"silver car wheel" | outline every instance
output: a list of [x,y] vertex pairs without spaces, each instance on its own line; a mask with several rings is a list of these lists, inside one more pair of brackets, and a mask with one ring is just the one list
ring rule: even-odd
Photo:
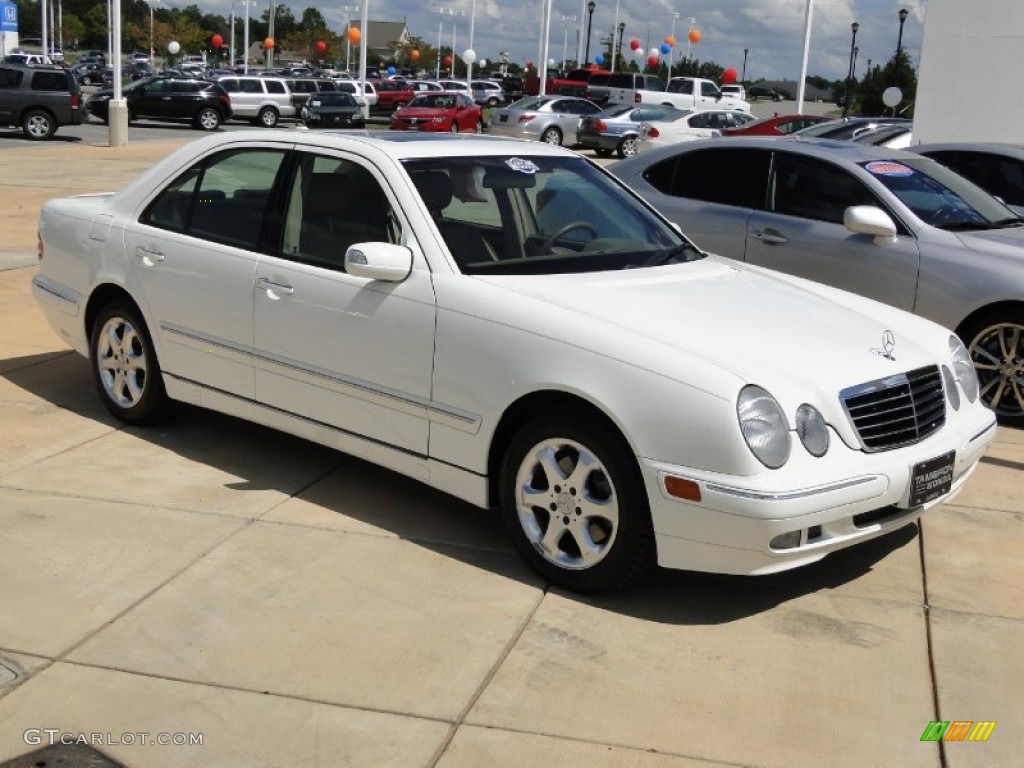
[[139,404],[144,394],[148,372],[148,362],[145,341],[127,318],[115,316],[105,322],[98,337],[95,350],[97,370],[106,395],[120,408],[129,409]]
[[977,370],[982,401],[995,412],[1002,421],[1015,424],[1024,423],[1024,325],[1014,322],[1004,322],[987,326],[970,341],[969,352]]
[[198,116],[198,124],[201,129],[208,131],[216,130],[220,124],[220,118],[218,113],[213,109],[208,108],[201,111]]
[[562,141],[562,136],[558,129],[550,126],[549,128],[545,129],[540,138],[542,142],[554,145],[561,145]]
[[586,446],[568,439],[548,439],[534,446],[524,457],[516,476],[517,510],[519,522],[528,540],[544,560],[560,568],[571,570],[580,570],[590,568],[601,562],[613,547],[619,527],[619,503],[616,491],[604,466]]
[[25,115],[23,119],[23,130],[27,138],[31,140],[44,140],[52,136],[55,131],[55,127],[52,119],[44,112],[37,110],[33,110]]
[[637,152],[637,137],[633,136],[623,138],[618,148],[618,153],[621,158],[634,156]]

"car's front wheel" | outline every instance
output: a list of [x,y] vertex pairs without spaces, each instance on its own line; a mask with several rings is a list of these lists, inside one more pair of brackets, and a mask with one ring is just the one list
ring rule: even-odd
[[214,131],[220,126],[221,122],[220,114],[217,110],[208,107],[203,109],[196,115],[195,122],[196,127],[202,130],[209,131]]
[[554,145],[561,145],[562,141],[562,135],[558,128],[554,127],[549,127],[542,132],[540,139],[542,142]]
[[578,591],[598,591],[624,586],[647,575],[655,566],[655,547],[648,501],[636,460],[627,444],[613,428],[582,414],[545,414],[526,423],[512,440],[503,460],[500,478],[501,511],[517,548],[532,567],[551,582]]
[[152,420],[166,406],[167,398],[160,369],[148,331],[138,311],[128,301],[115,301],[101,309],[92,325],[90,355],[94,380],[103,403],[114,416],[127,423],[136,424]]
[[1001,423],[1011,426],[1024,427],[1024,310],[1012,309],[1005,312],[988,314],[962,328],[959,334],[963,340],[975,365],[979,381],[981,401],[994,411]]
[[274,128],[278,124],[279,116],[278,112],[274,109],[269,107],[265,107],[258,112],[257,120],[260,125],[267,128]]
[[42,110],[31,110],[22,117],[22,128],[25,135],[29,140],[46,140],[53,136],[57,128],[55,119],[48,113]]

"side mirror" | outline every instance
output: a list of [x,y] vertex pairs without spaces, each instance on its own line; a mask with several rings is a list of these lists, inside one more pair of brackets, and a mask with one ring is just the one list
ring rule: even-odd
[[880,245],[895,241],[896,233],[896,227],[890,216],[883,210],[875,206],[864,206],[849,206],[844,212],[844,226],[852,232],[874,236],[876,244]]
[[347,249],[345,256],[345,267],[348,274],[358,277],[387,282],[401,282],[411,273],[413,256],[411,250],[404,246],[378,242],[355,243]]

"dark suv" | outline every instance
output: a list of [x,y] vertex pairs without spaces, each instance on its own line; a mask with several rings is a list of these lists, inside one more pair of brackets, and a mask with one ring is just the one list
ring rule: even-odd
[[[210,131],[216,130],[222,123],[232,117],[233,112],[229,95],[222,86],[214,82],[195,79],[157,76],[136,81],[123,89],[123,95],[127,103],[128,119],[147,118],[172,121],[190,120],[195,128]],[[89,113],[105,122],[109,119],[109,102],[113,95],[112,90],[104,89],[97,92],[87,100],[85,107]]]
[[80,88],[74,76],[61,67],[50,65],[23,66],[14,64],[0,64],[0,125],[19,126],[29,140],[45,140],[53,136],[59,126],[80,124],[83,119]]

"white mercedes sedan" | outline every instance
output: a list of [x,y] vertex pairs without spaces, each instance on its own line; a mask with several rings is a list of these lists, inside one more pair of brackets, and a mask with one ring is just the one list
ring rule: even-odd
[[32,289],[54,329],[90,362],[99,395],[112,414],[133,425],[169,416],[168,401],[184,401],[260,423],[360,456],[502,515],[520,552],[547,580],[577,590],[604,590],[637,580],[656,566],[738,574],[766,574],[811,563],[834,551],[897,529],[958,492],[995,436],[994,416],[981,405],[972,361],[956,335],[926,320],[848,293],[704,253],[642,200],[589,160],[557,147],[484,136],[263,131],[226,133],[191,142],[115,193],[50,200],[40,214],[40,266]]

